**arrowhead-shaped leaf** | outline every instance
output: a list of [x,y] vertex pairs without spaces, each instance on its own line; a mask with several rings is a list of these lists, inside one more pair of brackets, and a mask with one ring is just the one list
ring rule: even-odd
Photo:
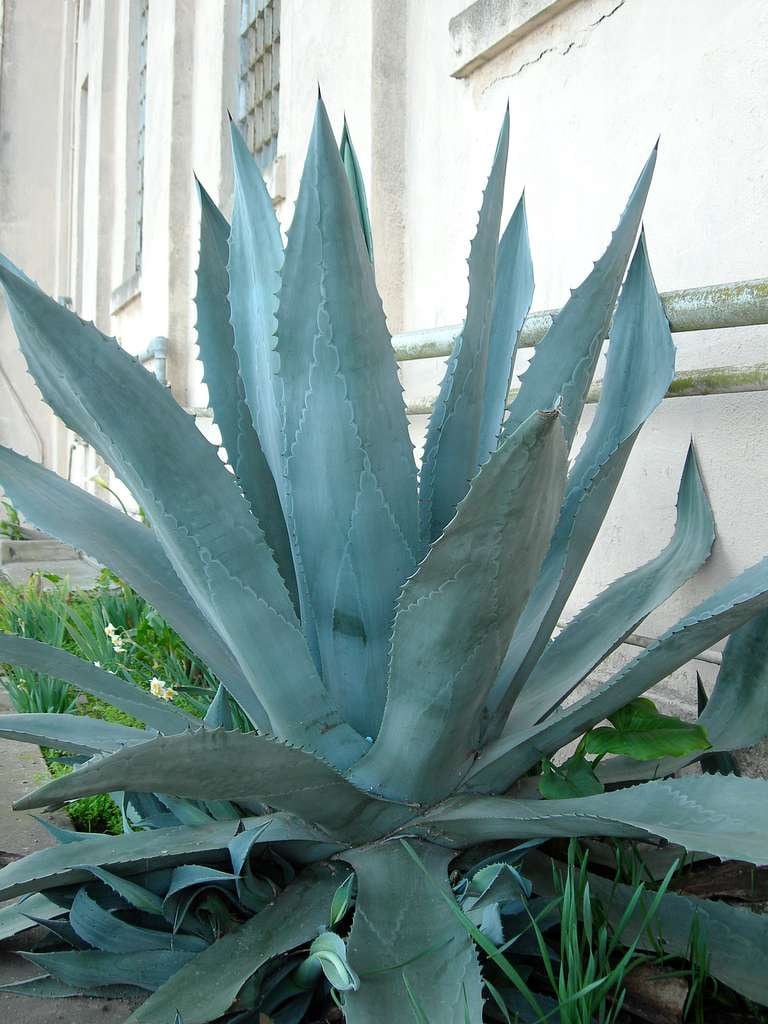
[[585,750],[591,754],[601,756],[610,753],[622,755],[643,761],[656,759],[665,756],[677,757],[708,749],[710,745],[706,731],[700,724],[684,721],[676,717],[661,714],[649,698],[638,698],[610,716],[613,728],[601,727],[592,730],[585,736]]

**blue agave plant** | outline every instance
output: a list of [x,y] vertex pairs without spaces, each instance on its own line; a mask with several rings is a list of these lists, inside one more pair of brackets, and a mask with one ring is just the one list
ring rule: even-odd
[[[351,1024],[408,1020],[413,1006],[439,1024],[482,1019],[483,980],[476,948],[452,907],[447,868],[458,852],[490,841],[569,836],[657,837],[688,849],[759,863],[768,861],[768,782],[730,776],[671,777],[685,759],[671,757],[646,765],[618,756],[600,762],[595,795],[542,800],[530,771],[710,645],[732,632],[717,685],[701,718],[714,751],[751,743],[768,730],[765,656],[768,560],[747,570],[689,613],[602,685],[568,707],[563,702],[600,661],[706,561],[714,538],[713,519],[692,450],[684,466],[673,539],[653,560],[615,582],[552,640],[556,624],[597,534],[638,433],[673,379],[674,350],[639,228],[657,154],[647,160],[607,249],[541,341],[507,414],[505,408],[518,334],[532,298],[533,279],[522,198],[499,240],[509,126],[504,122],[469,256],[469,304],[430,421],[420,478],[414,461],[393,351],[376,288],[355,160],[353,189],[320,101],[286,250],[264,184],[238,133],[232,132],[236,188],[231,228],[204,192],[197,301],[200,356],[231,471],[166,390],[116,343],[45,295],[6,259],[0,277],[29,369],[54,412],[101,454],[146,510],[151,531],[7,449],[0,452],[0,483],[33,523],[108,564],[159,609],[219,678],[224,688],[204,723],[93,665],[25,638],[0,637],[0,659],[63,679],[124,709],[146,724],[143,730],[61,715],[6,716],[1,734],[67,749],[88,760],[17,803],[19,809],[54,806],[89,793],[122,792],[128,831],[122,837],[72,837],[0,870],[0,899],[22,897],[3,912],[5,935],[41,917],[73,948],[32,957],[46,971],[31,987],[51,993],[136,984],[152,992],[130,1021],[197,1024],[266,1004],[252,995],[271,969],[270,992],[310,947],[292,986],[325,970]],[[676,896],[667,948],[683,952],[694,917],[709,946],[712,973],[753,998],[768,1001],[768,985],[759,965],[768,941],[765,921],[724,906]],[[600,402],[583,446],[569,468],[569,453],[605,337],[611,338]],[[250,733],[230,728],[224,689],[255,725]],[[352,901],[351,867],[357,892],[349,934],[329,934]],[[125,920],[130,906],[143,915],[141,927]],[[238,899],[239,919],[220,910]],[[654,780],[628,789],[641,772]]]

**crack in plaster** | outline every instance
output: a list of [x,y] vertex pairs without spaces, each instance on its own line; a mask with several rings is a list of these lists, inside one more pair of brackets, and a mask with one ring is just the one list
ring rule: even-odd
[[595,28],[618,12],[628,0],[620,0],[614,7],[580,30],[579,36],[563,46],[553,46],[545,48],[535,57],[522,63],[514,72],[493,79],[482,91],[484,93],[500,82],[518,77],[528,68],[538,63],[545,57],[553,53],[557,53],[561,56],[566,56],[572,49],[584,47]]

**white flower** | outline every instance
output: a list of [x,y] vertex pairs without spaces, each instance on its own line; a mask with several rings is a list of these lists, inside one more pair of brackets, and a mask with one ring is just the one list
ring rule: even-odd
[[101,668],[101,664],[99,660],[93,662],[94,666],[98,668]]
[[112,623],[108,623],[104,630],[105,635],[107,636],[111,643],[115,653],[124,653],[125,649],[125,643],[124,638],[120,636],[119,632]]
[[153,677],[150,681],[150,692],[155,696],[167,701],[172,699],[176,696],[176,692],[172,687],[166,686],[164,682],[157,677]]

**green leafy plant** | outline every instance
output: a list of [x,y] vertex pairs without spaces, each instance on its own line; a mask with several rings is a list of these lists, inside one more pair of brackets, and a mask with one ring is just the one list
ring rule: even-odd
[[[672,540],[655,558],[610,586],[550,639],[599,529],[637,435],[672,381],[675,354],[639,227],[657,153],[648,158],[607,249],[541,341],[506,414],[515,347],[534,286],[522,198],[499,240],[509,128],[505,118],[470,252],[468,307],[432,414],[418,482],[394,358],[359,214],[324,107],[320,101],[286,249],[264,183],[240,136],[234,130],[235,201],[231,228],[203,190],[197,330],[206,383],[230,469],[162,385],[113,341],[49,298],[6,260],[0,276],[28,366],[53,410],[103,457],[146,512],[150,530],[10,451],[0,450],[0,482],[31,521],[112,567],[180,633],[256,728],[230,729],[221,700],[203,725],[183,709],[65,652],[20,637],[0,636],[0,658],[55,675],[135,716],[146,729],[66,716],[7,716],[0,731],[91,758],[17,803],[21,811],[104,792],[121,793],[128,835],[41,851],[0,870],[0,898],[65,891],[73,908],[90,876],[113,871],[121,886],[141,874],[228,864],[241,900],[265,846],[296,874],[228,915],[226,896],[211,895],[206,949],[153,953],[148,999],[130,1016],[132,1022],[210,1022],[230,1012],[261,969],[275,970],[326,931],[332,896],[353,869],[357,891],[345,942],[345,992],[333,989],[349,1024],[409,1019],[412,1009],[440,1024],[482,1019],[483,987],[476,924],[468,933],[447,874],[456,854],[489,842],[575,836],[652,837],[724,858],[762,862],[768,840],[768,782],[727,776],[670,777],[692,754],[643,762],[613,754],[596,769],[607,792],[552,800],[536,800],[535,766],[618,712],[702,650],[733,632],[701,724],[713,752],[766,732],[767,560],[750,568],[708,598],[585,698],[564,706],[573,689],[708,558],[715,527],[692,447],[684,463]],[[665,947],[688,949],[691,921],[697,917],[714,976],[759,1000],[768,1001],[758,950],[766,948],[765,921],[689,898],[667,913],[668,892],[658,901]],[[51,988],[125,985],[128,963],[95,946],[37,959]],[[605,337],[609,352],[596,415],[570,470],[568,457]],[[740,972],[722,945],[741,942]]]
[[[42,578],[34,573],[24,586],[0,585],[0,628],[3,632],[14,633],[54,647],[63,647],[65,643],[69,589],[63,581],[44,589]],[[70,684],[45,673],[36,672],[22,665],[9,664],[4,667],[2,681],[14,709],[20,713],[69,713],[75,708],[76,693]]]
[[23,530],[18,512],[10,501],[6,499],[2,499],[1,503],[4,514],[0,515],[0,535],[1,535],[13,540],[22,540],[26,538]]

